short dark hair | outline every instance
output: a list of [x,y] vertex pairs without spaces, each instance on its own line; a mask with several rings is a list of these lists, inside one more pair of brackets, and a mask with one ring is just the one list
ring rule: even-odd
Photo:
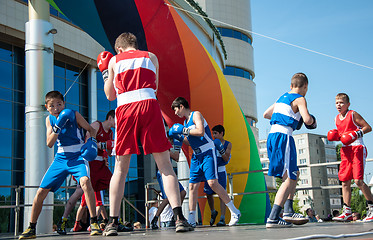
[[350,103],[350,101],[349,96],[345,93],[339,93],[336,95],[336,99],[343,99],[341,100],[348,102],[346,103]]
[[215,126],[212,128],[212,131],[215,131],[219,133],[223,133],[223,137],[225,134],[225,128],[221,125],[220,124]]
[[132,48],[138,49],[138,45],[136,36],[132,33],[128,32],[123,32],[125,33],[120,34],[117,38],[115,42],[115,50],[118,54],[118,52],[117,48],[121,47],[121,48],[125,49],[129,47],[134,47]]
[[179,108],[180,108],[180,105],[182,105],[187,109],[191,108],[189,106],[189,105],[188,101],[185,98],[181,97],[177,97],[172,103],[171,107],[172,109]]
[[107,121],[111,115],[112,118],[115,118],[115,110],[111,110],[107,113],[106,118]]
[[45,97],[45,104],[46,104],[52,99],[59,99],[63,101],[64,103],[64,96],[58,91],[51,91],[47,93]]
[[303,87],[304,85],[308,85],[308,80],[307,76],[303,73],[299,72],[301,73],[297,73],[292,76],[291,82],[291,86],[297,88]]

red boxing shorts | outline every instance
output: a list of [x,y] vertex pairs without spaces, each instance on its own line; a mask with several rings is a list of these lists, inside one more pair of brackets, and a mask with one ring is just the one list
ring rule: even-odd
[[338,176],[340,181],[348,181],[354,179],[359,180],[363,180],[364,178],[364,174],[365,162],[367,155],[367,150],[365,146],[363,145],[360,145],[356,146],[346,146],[342,147],[340,151],[341,157],[341,161],[340,168]]
[[[101,191],[95,191],[94,194],[95,194],[96,206],[97,208],[97,206],[101,206],[103,205],[102,200]],[[85,194],[83,194],[82,197],[81,202],[81,206],[83,207],[87,206],[86,200],[85,198]]]
[[148,99],[140,101],[126,104],[117,107],[116,112],[115,155],[121,156],[131,154],[140,154],[140,150],[137,144],[141,143],[145,155],[155,153],[163,152],[170,149],[172,147],[170,142],[168,141],[159,104],[157,100],[153,99]]
[[108,189],[112,175],[111,171],[109,169],[106,165],[106,161],[95,160],[90,162],[89,161],[90,169],[90,178],[92,186],[94,190],[94,191],[98,191]]

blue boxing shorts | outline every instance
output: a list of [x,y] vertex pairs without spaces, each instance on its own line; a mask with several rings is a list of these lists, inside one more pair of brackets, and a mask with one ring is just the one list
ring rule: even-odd
[[40,188],[49,189],[53,192],[57,191],[61,185],[62,185],[66,178],[69,174],[73,175],[77,182],[79,183],[81,177],[87,176],[88,177],[90,176],[90,172],[88,161],[84,160],[81,156],[80,150],[79,152],[71,152],[57,153],[52,164],[48,169],[43,178],[40,185]]
[[[167,199],[167,196],[164,190],[163,182],[161,174],[158,170],[156,175],[157,179],[157,180],[159,184],[161,192],[161,195],[162,199]],[[182,185],[181,186],[180,182],[178,182],[179,186],[180,193],[181,192],[184,190],[184,189]]]
[[[218,182],[226,191],[227,179],[227,172],[225,171],[220,171],[222,172],[218,172]],[[205,182],[204,187],[204,192],[208,195],[212,195],[216,193],[210,188],[210,187],[207,182]]]
[[216,179],[218,178],[217,169],[217,161],[215,151],[215,149],[210,149],[202,153],[198,154],[194,153],[191,159],[190,172],[190,178],[189,182],[191,183],[195,183],[204,182],[208,180]]
[[294,140],[292,136],[284,133],[275,132],[269,134],[267,140],[267,147],[268,157],[270,161],[269,166],[268,175],[271,176],[278,177],[282,178],[286,171],[288,171],[288,175],[290,179],[297,180],[297,174],[299,169],[297,165],[297,156],[295,144]]

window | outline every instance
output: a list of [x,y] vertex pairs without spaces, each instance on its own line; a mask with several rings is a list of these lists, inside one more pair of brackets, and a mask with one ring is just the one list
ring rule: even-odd
[[301,169],[300,170],[300,174],[304,175],[302,174],[308,174],[308,170],[305,168]]
[[217,27],[217,28],[221,35],[225,37],[229,37],[241,40],[246,42],[250,44],[251,46],[252,42],[252,41],[250,37],[244,33],[243,33],[239,31],[227,28],[221,27]]
[[298,152],[298,154],[302,154],[305,153],[305,149],[299,149]]
[[244,69],[237,67],[230,66],[226,66],[223,70],[224,75],[229,75],[241,77],[246,78],[250,80],[253,80],[253,78],[250,72]]
[[300,138],[299,140],[298,138],[298,144],[305,144],[305,139],[304,138]]
[[306,185],[308,184],[308,179],[301,179],[301,184]]
[[306,159],[304,158],[299,160],[300,164],[306,164]]

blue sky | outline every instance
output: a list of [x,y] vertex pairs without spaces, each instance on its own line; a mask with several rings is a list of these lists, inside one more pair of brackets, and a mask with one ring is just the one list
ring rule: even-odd
[[[269,121],[262,117],[264,111],[283,93],[290,90],[290,77],[297,72],[303,72],[309,77],[309,88],[306,98],[309,110],[317,118],[318,128],[312,131],[303,128],[297,133],[303,133],[307,132],[326,135],[329,130],[335,128],[334,119],[337,113],[334,102],[336,93],[345,92],[350,96],[351,106],[350,108],[360,113],[369,124],[373,127],[373,104],[369,96],[373,94],[373,69],[365,68],[306,51],[253,34],[255,77],[257,97],[259,138],[264,140],[270,128]],[[348,1],[344,0],[317,0],[313,1],[305,0],[251,0],[252,22],[252,31],[296,45],[373,68],[373,1],[369,0]],[[373,131],[363,137],[368,150],[368,158],[373,158]],[[369,180],[373,173],[373,163],[368,163],[366,171]]]

